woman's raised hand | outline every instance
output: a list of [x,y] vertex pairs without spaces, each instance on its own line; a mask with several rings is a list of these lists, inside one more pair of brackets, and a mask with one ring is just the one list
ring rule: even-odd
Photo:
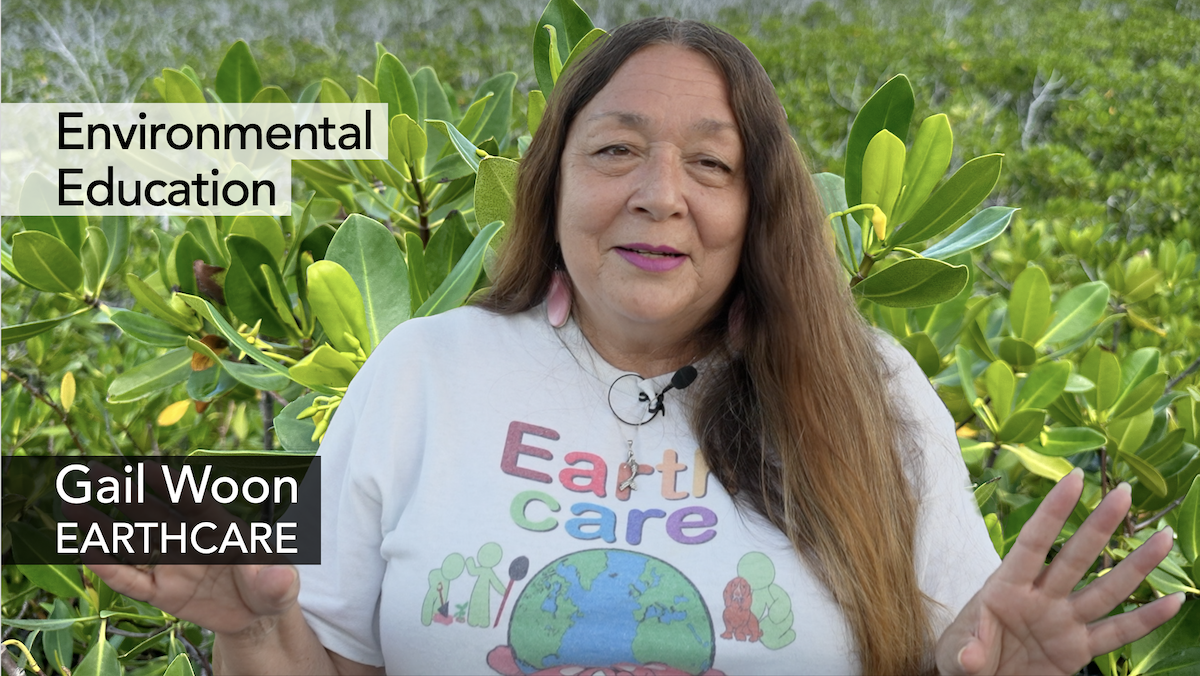
[[1128,597],[1172,548],[1173,536],[1169,529],[1156,534],[1111,571],[1078,591],[1073,590],[1088,570],[1128,511],[1132,500],[1126,483],[1111,491],[1062,548],[1050,565],[1044,565],[1045,558],[1082,493],[1083,471],[1076,469],[1052,489],[1023,529],[1002,563],[937,641],[936,659],[941,674],[1074,674],[1095,657],[1138,639],[1171,618],[1181,607],[1183,594],[1172,594],[1127,613],[1107,618],[1106,614]]
[[162,565],[147,570],[135,566],[119,564],[89,564],[90,568],[117,592],[146,602],[176,617],[199,625],[223,635],[234,635],[260,628],[261,623],[287,611],[296,603],[299,587],[298,573],[291,565]]

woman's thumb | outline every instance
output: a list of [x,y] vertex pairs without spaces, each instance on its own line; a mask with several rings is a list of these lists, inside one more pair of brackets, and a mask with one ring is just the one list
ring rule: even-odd
[[297,569],[292,565],[244,566],[237,566],[237,578],[240,591],[244,601],[251,611],[259,615],[275,615],[283,612],[295,603],[299,590],[299,578]]

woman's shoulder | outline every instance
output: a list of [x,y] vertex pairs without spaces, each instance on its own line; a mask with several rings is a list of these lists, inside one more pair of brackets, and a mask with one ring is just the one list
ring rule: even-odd
[[410,319],[396,326],[380,343],[376,350],[391,357],[401,356],[417,349],[427,357],[436,354],[447,354],[464,350],[476,352],[513,340],[527,340],[537,334],[538,324],[531,315],[537,312],[537,308],[523,313],[504,315],[473,306],[465,306],[435,315]]

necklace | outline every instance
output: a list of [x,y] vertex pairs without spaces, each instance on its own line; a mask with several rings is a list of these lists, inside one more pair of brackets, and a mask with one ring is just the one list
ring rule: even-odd
[[[636,480],[640,470],[640,464],[637,462],[634,449],[635,439],[626,438],[623,430],[618,422],[618,429],[627,446],[627,460],[622,464],[622,468],[629,472],[629,477],[619,484],[618,489],[622,491],[637,489]],[[641,426],[635,426],[634,436],[636,437]]]

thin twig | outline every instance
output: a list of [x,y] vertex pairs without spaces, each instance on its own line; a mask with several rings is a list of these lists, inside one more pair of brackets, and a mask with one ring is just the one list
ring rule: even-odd
[[175,623],[171,623],[153,631],[147,632],[132,632],[116,628],[112,625],[108,625],[106,630],[109,635],[117,635],[132,638],[151,638],[162,634],[174,628]]
[[82,454],[88,454],[79,437],[70,422],[67,413],[42,392],[35,387],[24,378],[6,367],[3,371],[18,382],[34,396],[52,409],[60,418],[70,434]]
[[210,676],[212,673],[212,669],[208,661],[200,652],[186,637],[182,631],[177,631],[176,636],[181,642],[191,657],[200,663],[201,667],[199,676]]
[[1152,516],[1138,523],[1134,527],[1135,531],[1140,530],[1151,525],[1159,519],[1176,508],[1182,503],[1186,496],[1186,493],[1175,500],[1166,507]]
[[1000,286],[1006,290],[1011,291],[1011,285],[989,268],[981,261],[976,264],[976,267]]
[[1200,356],[1183,371],[1177,376],[1168,382],[1165,389],[1164,394],[1171,391],[1177,384],[1200,368]]
[[3,649],[0,653],[0,662],[2,665],[4,673],[8,676],[25,676],[25,670],[19,667],[7,649]]

